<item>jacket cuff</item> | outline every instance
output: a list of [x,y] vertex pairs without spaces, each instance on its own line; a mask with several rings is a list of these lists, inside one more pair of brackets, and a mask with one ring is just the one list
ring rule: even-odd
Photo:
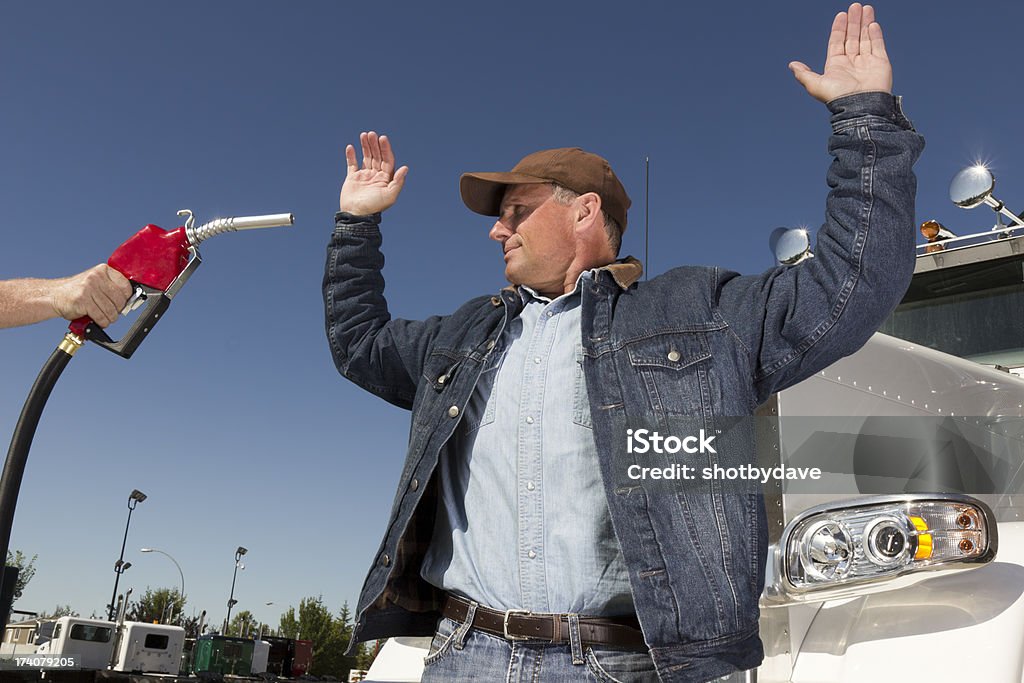
[[834,129],[848,127],[843,124],[853,119],[868,116],[881,119],[907,130],[913,130],[913,126],[909,119],[904,115],[902,108],[902,98],[885,92],[877,91],[852,94],[837,98],[827,103],[827,107],[832,114],[831,123]]
[[336,228],[351,227],[364,227],[368,224],[378,226],[381,221],[381,212],[365,215],[355,215],[344,211],[340,211],[335,213],[335,220]]
[[377,213],[365,215],[356,215],[341,211],[335,213],[335,228],[333,232],[335,236],[344,234],[353,235],[361,235],[366,236],[379,234],[379,225],[381,221],[381,213]]

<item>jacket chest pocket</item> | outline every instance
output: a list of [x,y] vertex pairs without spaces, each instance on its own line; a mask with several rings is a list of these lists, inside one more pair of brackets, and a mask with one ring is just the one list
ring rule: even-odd
[[689,333],[669,333],[655,336],[629,343],[626,347],[628,358],[639,382],[641,390],[655,415],[678,415],[695,416],[711,413],[708,372],[711,364],[711,352],[704,333],[693,332]]
[[[495,401],[490,400],[498,373],[506,354],[504,348],[494,348],[484,359],[479,379],[470,395],[460,418],[462,427],[468,433],[493,422],[495,418]],[[465,373],[477,372],[478,363],[474,360],[450,351],[435,351],[430,356],[424,367],[423,377],[433,388],[428,394],[438,400],[436,410],[444,410],[448,408],[448,402],[439,398],[449,393],[449,388],[456,379],[466,380]]]

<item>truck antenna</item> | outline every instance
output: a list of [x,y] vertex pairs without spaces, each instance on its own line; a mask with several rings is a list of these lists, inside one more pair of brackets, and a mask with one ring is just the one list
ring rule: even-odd
[[644,262],[645,266],[644,273],[645,282],[649,277],[650,268],[649,255],[649,156],[645,156],[645,247]]

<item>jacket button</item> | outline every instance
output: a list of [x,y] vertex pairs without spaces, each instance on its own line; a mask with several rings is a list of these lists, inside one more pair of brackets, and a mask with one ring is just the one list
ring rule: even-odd
[[454,418],[458,417],[460,411],[457,406],[453,405],[448,409],[448,413],[449,417]]
[[494,341],[493,339],[488,341],[486,346],[487,350],[490,350],[494,348],[496,344],[495,339]]
[[410,484],[410,488],[412,491],[416,491],[418,489],[419,485],[418,479],[415,478],[411,480]]
[[671,350],[668,354],[668,359],[672,362],[678,362],[681,356],[679,352],[675,350]]
[[443,384],[445,383],[447,379],[447,375],[446,374],[442,374],[442,375],[438,377],[437,382],[439,384]]
[[380,564],[385,567],[389,566],[391,561],[389,555],[385,553],[381,556],[380,560]]

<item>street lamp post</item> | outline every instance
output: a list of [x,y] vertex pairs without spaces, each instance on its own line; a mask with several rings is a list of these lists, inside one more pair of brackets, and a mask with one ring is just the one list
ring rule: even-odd
[[235,558],[235,566],[230,596],[227,605],[227,616],[224,625],[224,632],[226,636],[230,621],[230,616],[232,608],[237,602],[233,597],[238,568],[244,569],[244,565],[241,564],[240,560],[247,552],[246,548],[240,546],[236,549]]
[[120,556],[114,566],[115,576],[114,588],[108,612],[108,620],[113,621],[115,616],[114,614],[118,585],[121,574],[131,566],[131,563],[124,563],[124,554],[132,511],[134,510],[138,503],[142,502],[148,497],[143,493],[135,488],[131,493],[128,500],[128,515],[124,537]]
[[[184,601],[185,591],[184,593],[185,585],[182,569],[177,561],[167,552],[153,548],[141,548],[140,552],[145,553],[156,552],[164,555],[172,561],[178,569],[181,581],[181,586],[179,598]],[[169,617],[167,621],[171,621]]]

